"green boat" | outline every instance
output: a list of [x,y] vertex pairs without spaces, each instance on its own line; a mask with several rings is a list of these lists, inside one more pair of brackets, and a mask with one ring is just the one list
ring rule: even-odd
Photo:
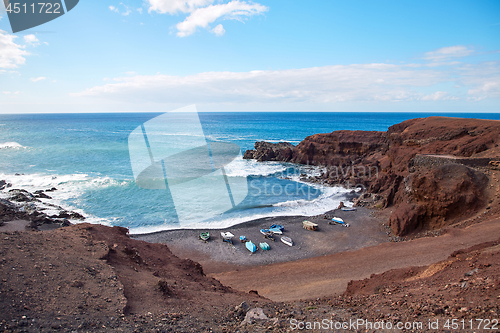
[[268,243],[267,242],[263,242],[259,244],[259,245],[261,249],[266,251],[271,249],[270,248],[270,247]]
[[200,235],[200,239],[204,241],[209,241],[207,240],[211,237],[210,236],[209,232],[202,232]]

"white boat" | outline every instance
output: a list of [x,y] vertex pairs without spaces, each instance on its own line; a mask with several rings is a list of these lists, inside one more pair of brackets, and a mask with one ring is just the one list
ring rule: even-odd
[[318,224],[314,223],[310,221],[305,220],[304,222],[303,220],[303,228],[307,230],[311,230],[313,231],[317,230]]
[[227,242],[232,243],[232,238],[235,236],[230,232],[221,232],[221,236],[224,242]]
[[287,245],[292,246],[293,246],[293,242],[291,238],[286,236],[282,236],[281,239],[282,242]]
[[356,211],[356,208],[354,207],[342,207],[341,210],[344,211]]
[[332,220],[333,223],[339,224],[345,227],[349,227],[350,226],[347,222],[346,224],[343,219],[338,217],[333,217]]

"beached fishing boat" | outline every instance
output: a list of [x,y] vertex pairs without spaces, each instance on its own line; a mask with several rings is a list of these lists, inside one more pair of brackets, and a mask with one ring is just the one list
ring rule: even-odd
[[243,235],[239,237],[240,241],[243,243],[247,242],[247,240],[246,236]]
[[245,244],[246,247],[250,252],[255,253],[257,250],[257,248],[255,244],[251,241],[247,241]]
[[338,224],[339,224],[345,227],[349,227],[350,226],[347,222],[346,224],[343,219],[338,217],[333,217],[332,220],[333,223]]
[[354,207],[342,207],[341,210],[344,211],[356,211],[356,208]]
[[200,235],[200,239],[204,241],[209,241],[207,240],[211,237],[210,236],[209,232],[202,232]]
[[282,225],[274,224],[268,229],[279,229],[282,233],[284,230],[284,226]]
[[268,230],[274,234],[279,234],[280,236],[283,232],[283,227],[279,225],[272,225]]
[[271,230],[267,229],[260,229],[261,234],[265,235],[264,236],[264,237],[274,240],[273,236],[274,234]]
[[223,241],[226,242],[233,244],[232,243],[232,238],[235,236],[230,232],[221,232],[221,236]]
[[270,250],[270,246],[269,245],[267,242],[263,242],[259,244],[260,248],[265,251]]
[[317,230],[318,224],[314,223],[310,221],[305,220],[302,224],[304,229],[313,231]]
[[292,246],[293,246],[293,242],[291,238],[286,236],[282,236],[281,239],[282,242],[287,245]]

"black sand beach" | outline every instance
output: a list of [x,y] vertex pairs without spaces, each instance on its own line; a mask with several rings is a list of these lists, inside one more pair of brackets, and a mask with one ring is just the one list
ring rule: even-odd
[[[378,212],[364,208],[359,208],[355,211],[348,212],[339,210],[334,210],[322,215],[311,217],[298,216],[284,217],[269,217],[247,222],[224,229],[210,229],[210,240],[206,243],[199,239],[200,232],[208,230],[173,230],[141,235],[133,235],[134,239],[157,243],[165,243],[174,254],[182,258],[188,258],[200,263],[207,274],[235,269],[239,266],[260,265],[291,261],[354,250],[387,242],[389,238],[382,223],[382,219],[376,217]],[[293,239],[294,245],[291,247],[281,242],[279,234],[275,236],[275,241],[265,239],[259,230],[263,228],[268,228],[273,224],[282,224],[285,228],[283,235]],[[259,248],[256,253],[251,254],[239,240],[239,235],[244,235],[258,247],[260,242],[267,242],[271,248],[268,252]],[[223,242],[220,235],[221,231],[229,231],[235,235],[233,245]],[[340,217],[350,224],[348,228],[334,224],[329,224],[330,218],[325,219],[332,216]],[[318,224],[318,231],[305,230],[302,226],[303,220],[308,220]]]

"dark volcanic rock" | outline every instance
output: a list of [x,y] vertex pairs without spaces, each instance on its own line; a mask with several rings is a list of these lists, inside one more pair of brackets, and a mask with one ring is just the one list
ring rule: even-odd
[[293,158],[290,160],[295,163],[315,165],[335,166],[342,165],[346,165],[363,163],[366,157],[381,151],[385,151],[388,148],[384,132],[366,131],[336,131],[328,134],[319,134],[310,136],[305,139],[295,148]]
[[9,191],[10,195],[11,195],[9,199],[13,201],[20,202],[27,202],[38,201],[32,194],[25,190],[19,189],[14,189]]
[[247,150],[242,158],[247,159],[255,159],[259,161],[280,161],[287,162],[291,160],[292,156],[293,145],[287,142],[272,143],[261,141],[263,142],[255,142],[255,150]]
[[54,218],[71,219],[83,220],[86,218],[80,214],[76,212],[66,211],[61,211],[58,215],[54,215],[50,217]]
[[37,198],[51,199],[53,198],[45,194],[43,190],[39,190],[34,192],[34,197]]
[[4,180],[0,180],[0,191],[6,189],[4,188],[8,188],[12,186],[12,184],[10,183],[8,183]]
[[0,221],[10,221],[16,219],[17,211],[15,205],[8,201],[3,199],[0,199]]

